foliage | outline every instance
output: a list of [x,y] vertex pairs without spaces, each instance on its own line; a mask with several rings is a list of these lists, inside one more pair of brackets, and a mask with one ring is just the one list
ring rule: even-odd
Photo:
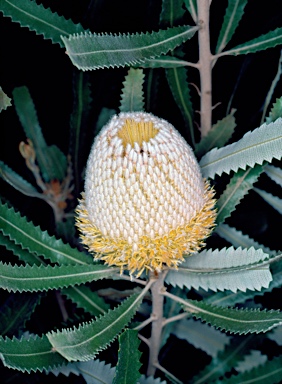
[[[274,23],[272,4],[260,8],[244,0],[197,0],[126,2],[89,1],[60,3],[47,0],[0,0],[3,43],[0,96],[1,127],[5,137],[1,142],[0,179],[0,289],[0,340],[1,376],[6,383],[106,383],[154,384],[175,383],[207,383],[282,382],[281,357],[281,299],[282,270],[280,233],[282,208],[282,97],[278,87],[281,71],[282,26]],[[194,149],[204,177],[210,180],[217,197],[217,226],[208,240],[206,248],[185,259],[179,268],[134,278],[114,267],[95,262],[82,246],[75,230],[75,208],[82,192],[86,160],[94,137],[115,113],[132,111],[151,112],[171,122]],[[259,71],[252,83],[247,82],[256,72],[248,69],[246,63]],[[181,352],[194,357],[183,365]],[[156,324],[159,319],[159,342],[155,343]],[[257,11],[260,22],[250,29]],[[211,91],[215,107],[211,104]]]

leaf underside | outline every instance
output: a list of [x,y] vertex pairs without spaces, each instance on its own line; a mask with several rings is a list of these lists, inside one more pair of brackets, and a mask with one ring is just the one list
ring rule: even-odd
[[[254,290],[261,290],[262,287],[268,287],[272,279],[269,269],[269,265],[261,266],[261,262],[268,259],[268,255],[259,250],[253,248],[247,249],[229,247],[228,249],[224,248],[221,250],[208,250],[189,257],[179,266],[178,270],[170,270],[166,278],[166,282],[175,286],[199,289],[200,287],[207,291],[210,289],[214,291],[230,290],[234,292],[238,290],[245,292],[247,289]],[[249,265],[252,265],[252,268],[245,268]]]
[[191,313],[194,317],[211,325],[218,329],[224,330],[236,334],[242,334],[266,332],[277,326],[282,325],[282,312],[271,310],[247,309],[227,308],[217,307],[203,302],[189,301],[188,305],[185,309]]
[[280,159],[282,156],[282,119],[280,118],[274,122],[269,124],[264,124],[258,128],[251,132],[246,133],[243,138],[236,142],[219,149],[215,148],[202,157],[200,164],[204,178],[213,178],[216,174],[220,176],[223,173],[237,172],[239,168],[244,169],[248,167],[253,167],[256,163],[261,165],[265,161],[271,162],[274,159]]
[[62,36],[67,52],[73,64],[78,68],[82,70],[92,70],[100,68],[104,68],[117,67],[141,63],[146,59],[153,58],[165,54],[193,36],[198,29],[198,27],[183,26],[170,28],[156,32],[137,34],[121,34],[117,35],[109,34],[92,34],[90,33],[77,35],[73,35],[67,38]]

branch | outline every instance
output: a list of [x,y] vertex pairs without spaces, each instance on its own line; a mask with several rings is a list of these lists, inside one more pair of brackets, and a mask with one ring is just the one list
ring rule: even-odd
[[199,45],[199,67],[201,90],[201,105],[200,110],[201,124],[201,132],[202,136],[206,136],[210,130],[212,125],[212,76],[211,78],[213,56],[211,55],[210,48],[209,21],[210,0],[197,0],[198,14],[198,23],[201,27],[198,33]]
[[[159,275],[157,280],[155,280],[151,288],[152,302],[152,313],[151,317],[152,321],[152,325],[151,336],[149,340],[150,343],[149,348],[150,349],[148,367],[147,372],[147,376],[154,376],[158,362],[158,356],[161,343],[161,339],[163,324],[163,312],[164,296],[161,294],[164,290],[164,281],[167,271],[162,271]],[[154,280],[156,276],[152,273],[150,277],[150,281]]]

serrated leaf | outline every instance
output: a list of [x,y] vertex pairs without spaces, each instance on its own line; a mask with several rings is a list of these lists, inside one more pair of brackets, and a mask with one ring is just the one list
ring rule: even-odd
[[54,236],[50,236],[46,231],[42,231],[39,226],[34,226],[32,222],[28,222],[26,218],[21,216],[19,212],[15,212],[13,208],[9,208],[6,204],[0,204],[0,231],[6,236],[7,236],[18,245],[36,255],[40,255],[47,259],[51,260],[53,262],[58,262],[61,264],[92,264],[93,262],[91,257],[73,248],[69,244],[65,244],[60,240],[56,239]]
[[280,186],[282,187],[282,169],[274,166],[272,165],[266,165],[264,168],[264,170],[267,176],[276,183]]
[[192,143],[196,140],[194,139],[193,118],[193,109],[191,100],[189,87],[187,81],[187,68],[174,68],[166,70],[166,75],[169,86],[175,101],[181,112],[184,120],[189,130],[190,135]]
[[122,92],[121,97],[121,103],[119,108],[120,112],[136,112],[144,110],[144,96],[143,91],[144,75],[142,69],[136,69],[130,68],[123,84]]
[[220,176],[223,172],[228,173],[232,171],[237,172],[239,168],[244,169],[248,167],[252,167],[256,164],[261,164],[265,161],[271,162],[274,159],[280,159],[282,156],[282,119],[277,119],[276,121],[268,125],[264,124],[258,128],[251,132],[247,132],[243,137],[243,138],[236,142],[219,149],[215,148],[210,151],[201,159],[200,164],[204,178],[213,178],[216,174]]
[[41,198],[42,194],[38,192],[36,188],[31,184],[24,179],[3,162],[0,159],[0,177],[16,189],[22,193],[28,196],[37,197]]
[[256,249],[260,249],[265,253],[270,254],[268,255],[274,256],[282,252],[278,252],[269,248],[264,246],[265,245],[260,244],[253,239],[251,238],[247,235],[225,224],[219,224],[221,225],[217,226],[215,230],[218,235],[226,240],[231,243],[234,247],[238,247],[247,248],[253,247]]
[[219,37],[217,42],[216,53],[220,53],[225,47],[231,39],[244,13],[244,9],[246,5],[248,0],[229,0],[226,10],[223,22],[220,32]]
[[12,99],[8,97],[4,92],[0,86],[0,112],[7,109],[8,107],[12,105],[11,100]]
[[256,350],[252,350],[251,352],[250,350],[250,354],[246,355],[242,361],[238,362],[238,364],[234,367],[237,371],[241,373],[247,371],[265,363],[267,360],[267,356],[262,354],[260,351]]
[[253,185],[258,179],[260,175],[264,170],[262,166],[257,165],[253,168],[249,168],[245,171],[240,169],[232,178],[224,191],[220,196],[216,204],[217,208],[217,212],[216,223],[219,224],[224,222],[226,218],[228,218],[246,194],[248,194],[249,190],[252,189]]
[[211,129],[206,136],[205,135],[197,145],[196,143],[195,152],[197,157],[201,157],[210,150],[216,147],[219,148],[225,145],[233,135],[236,124],[234,114],[236,111],[234,108],[228,116],[219,121],[214,125],[213,125]]
[[265,363],[261,365],[246,372],[239,374],[228,379],[224,378],[220,383],[237,384],[247,384],[251,383],[262,384],[271,384],[280,383],[282,379],[282,358],[280,355],[279,357],[275,357],[271,360],[268,359]]
[[252,53],[270,48],[272,48],[280,44],[282,44],[282,28],[278,28],[273,31],[271,31],[254,39],[237,46],[229,50],[225,51],[220,54],[216,55],[217,57],[225,55],[235,55]]
[[74,302],[75,302],[78,307],[83,308],[87,312],[88,312],[92,315],[96,316],[107,311],[109,309],[109,305],[105,303],[105,302],[97,293],[92,291],[89,287],[83,286],[77,287],[71,287],[60,290],[62,294],[65,295]]
[[53,350],[45,334],[41,337],[32,335],[27,338],[24,336],[19,339],[14,338],[12,339],[5,338],[0,337],[0,357],[4,365],[4,366],[24,372],[41,371],[66,363],[66,361],[60,354]]
[[25,0],[1,0],[0,5],[0,11],[7,17],[11,17],[12,21],[19,23],[23,27],[28,27],[31,31],[35,31],[38,35],[43,35],[45,39],[51,39],[53,43],[57,43],[63,46],[61,36],[67,36],[71,34],[83,32],[84,30],[80,24],[75,24],[70,20],[66,20],[64,17],[52,12],[50,8],[45,9],[43,5],[38,5],[35,1]]
[[0,245],[5,247],[8,251],[10,251],[22,261],[31,265],[35,264],[38,265],[42,264],[42,262],[39,257],[31,253],[27,250],[26,249],[22,249],[20,245],[15,244],[14,242],[10,240],[8,236],[4,236],[0,231]]
[[254,191],[258,194],[270,205],[281,214],[282,214],[282,199],[278,198],[277,196],[273,196],[272,194],[267,192],[263,190],[258,188],[254,188]]
[[139,371],[141,367],[140,359],[141,355],[138,349],[140,344],[140,340],[138,337],[138,332],[130,329],[126,329],[119,337],[119,346],[118,363],[117,363],[115,376],[113,380],[113,384],[136,384],[141,375]]
[[108,346],[126,326],[132,318],[140,305],[143,297],[148,289],[145,288],[139,293],[134,294],[127,299],[120,305],[113,310],[109,311],[104,315],[86,324],[82,325],[78,328],[48,333],[47,336],[54,349],[67,359],[69,361],[84,361],[91,360],[100,351]]
[[[261,265],[261,262],[267,260],[269,256],[260,250],[255,250],[254,248],[246,249],[229,247],[228,249],[224,248],[221,250],[206,250],[189,257],[179,266],[178,270],[170,270],[166,277],[166,282],[174,286],[184,287],[199,289],[200,287],[206,290],[221,291],[227,289],[233,292],[239,290],[244,292],[248,289],[253,290],[261,290],[262,287],[267,287],[272,279],[272,276],[269,270],[269,265]],[[247,266],[253,266],[250,268]]]
[[56,377],[60,374],[67,376],[67,377],[72,373],[78,376],[80,375],[80,372],[77,366],[80,363],[68,363],[68,364],[57,367],[56,368],[48,369],[49,370],[45,372],[48,374],[51,373],[55,375]]
[[230,339],[227,335],[211,327],[206,324],[201,323],[192,319],[183,319],[180,321],[178,321],[173,329],[172,333],[180,339],[184,339],[195,347],[201,349],[214,358],[220,351],[224,350],[225,346],[229,343]]
[[251,335],[249,336],[241,336],[237,338],[233,338],[230,344],[226,347],[224,351],[219,353],[217,357],[213,358],[209,364],[205,368],[200,371],[199,375],[193,378],[193,384],[204,384],[212,382],[221,377],[232,370],[235,365],[241,360],[243,355],[249,351],[249,348],[253,346],[254,342],[254,337],[257,341],[258,336]]
[[16,335],[18,336],[23,329],[26,323],[30,318],[35,308],[39,303],[42,296],[29,293],[26,292],[21,294],[20,298],[14,294],[10,295],[8,298],[0,308],[0,334],[3,336],[9,336]]
[[273,105],[268,117],[266,119],[266,123],[268,123],[268,124],[275,121],[279,118],[282,117],[282,96],[281,98],[277,98],[274,104]]
[[138,63],[142,63],[145,59],[153,58],[167,53],[192,37],[199,28],[197,27],[183,26],[170,28],[166,30],[160,30],[157,32],[137,34],[121,34],[117,35],[107,34],[87,34],[73,35],[67,38],[62,36],[67,52],[73,64],[78,68],[82,70],[91,70],[101,68],[117,67],[126,65],[130,66]]
[[81,362],[75,363],[76,366],[86,382],[86,384],[112,384],[115,373],[115,368],[112,367],[104,362],[97,360],[92,360],[94,361]]
[[274,310],[266,311],[268,310],[250,309],[224,308],[211,305],[204,302],[192,301],[186,302],[186,307],[183,299],[184,309],[190,312],[194,317],[214,326],[215,328],[230,332],[231,333],[240,334],[257,333],[266,332],[277,326],[282,325],[282,312]]
[[9,291],[18,292],[27,291],[31,292],[36,291],[42,291],[52,289],[57,289],[74,285],[78,285],[84,283],[110,277],[119,269],[100,265],[67,265],[56,266],[44,265],[39,266],[35,265],[18,266],[14,266],[0,262],[0,287]]
[[46,143],[41,130],[33,101],[27,87],[14,88],[13,94],[15,106],[18,116],[26,135],[32,142],[36,155],[36,160],[45,181],[48,182],[54,179],[62,180],[65,176],[67,168],[67,160],[65,156],[55,145],[49,146]]

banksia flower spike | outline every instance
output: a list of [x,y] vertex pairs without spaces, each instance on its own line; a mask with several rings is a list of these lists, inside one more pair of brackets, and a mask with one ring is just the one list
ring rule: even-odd
[[164,267],[175,268],[188,255],[199,250],[204,244],[204,240],[210,233],[214,225],[215,217],[213,191],[202,177],[199,166],[191,148],[171,124],[148,113],[132,112],[115,115],[95,139],[87,164],[85,186],[85,190],[77,210],[77,226],[81,234],[82,241],[94,255],[94,260],[103,260],[109,265],[119,266],[122,270],[128,270],[130,274],[139,276],[144,270],[160,272]]

